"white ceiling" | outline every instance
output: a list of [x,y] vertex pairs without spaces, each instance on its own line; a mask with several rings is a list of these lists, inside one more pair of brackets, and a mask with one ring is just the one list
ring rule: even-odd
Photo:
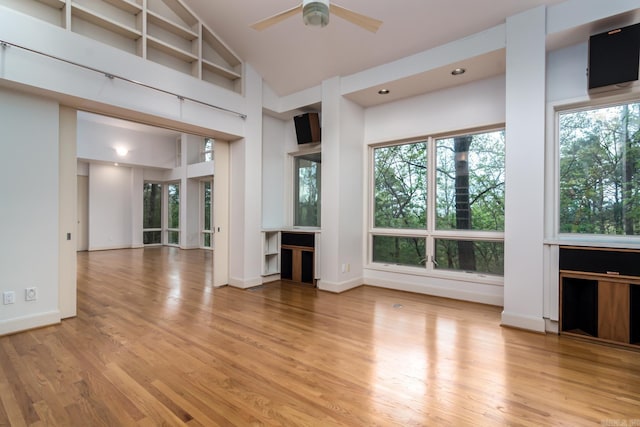
[[[322,29],[305,26],[299,14],[261,32],[249,28],[252,23],[298,5],[300,0],[183,0],[242,60],[252,66],[277,95],[282,96],[319,85],[322,81],[335,76],[345,76],[383,64],[477,33],[505,22],[506,17],[539,6],[559,3],[564,0],[339,0],[338,4],[347,8],[383,21],[380,31],[373,34],[337,17],[332,17],[328,26]],[[420,93],[462,82],[449,80],[436,82],[433,75],[414,76],[410,81],[395,82],[391,95],[384,99],[366,94],[353,94],[354,101],[366,106],[416,94],[415,87],[420,84]],[[482,67],[482,72],[475,75],[484,78],[504,72],[504,51],[499,55],[493,54],[485,58],[475,58],[474,66]],[[464,76],[469,80],[474,77]]]

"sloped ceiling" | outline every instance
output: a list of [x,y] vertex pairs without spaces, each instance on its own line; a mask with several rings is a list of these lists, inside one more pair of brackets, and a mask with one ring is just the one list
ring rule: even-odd
[[[250,29],[252,23],[299,4],[299,0],[183,0],[224,42],[261,75],[268,86],[280,97],[320,84],[323,80],[336,76],[346,76],[454,41],[504,23],[507,17],[538,6],[556,4],[563,0],[341,0],[337,3],[347,8],[384,21],[378,33],[371,33],[337,17],[333,17],[326,28],[306,27],[298,14],[261,32]],[[484,58],[476,58],[474,66],[482,67],[482,78],[504,71],[504,61],[494,54]],[[405,93],[415,93],[411,86],[433,80],[430,76],[420,76],[405,84],[396,81],[396,89]],[[362,94],[356,97],[360,105],[370,105],[375,102]],[[420,91],[425,92],[421,85]]]

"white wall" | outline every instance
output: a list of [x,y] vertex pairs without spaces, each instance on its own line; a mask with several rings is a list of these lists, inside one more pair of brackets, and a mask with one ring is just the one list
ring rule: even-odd
[[[4,305],[0,302],[0,335],[60,321],[58,306],[58,251],[59,247],[58,212],[58,155],[59,108],[56,102],[0,88],[0,128],[2,132],[1,143],[4,161],[0,170],[0,179],[3,183],[2,198],[0,205],[0,222],[3,226],[3,237],[0,243],[0,291],[15,291],[16,304]],[[38,287],[38,300],[26,302],[24,297],[25,287]]]
[[200,206],[200,181],[197,179],[185,179],[181,182],[181,207],[180,205],[181,241],[180,246],[184,249],[189,249],[201,247],[201,241]]
[[[176,150],[176,136],[153,134],[120,127],[112,126],[98,122],[79,119],[78,124],[78,140],[77,155],[79,159],[91,161],[117,162],[124,165],[132,165],[148,167],[167,168],[175,168]],[[128,152],[124,157],[117,156],[116,147],[127,148]]]
[[273,228],[280,228],[285,226],[286,213],[285,210],[285,172],[287,159],[287,155],[285,151],[285,135],[287,130],[291,130],[285,121],[264,115],[263,120],[262,149],[262,160],[264,167],[262,174],[262,227],[266,229]]
[[133,242],[132,229],[132,168],[100,164],[95,163],[90,165],[89,172],[89,250],[97,250],[123,248],[130,248]]
[[546,102],[553,102],[587,96],[587,91],[588,85],[586,72],[588,65],[588,43],[582,43],[547,53],[547,75],[546,98]]
[[505,117],[505,79],[503,75],[492,78],[383,105],[366,109],[365,114],[365,144],[383,142],[423,136],[495,124],[504,123]]

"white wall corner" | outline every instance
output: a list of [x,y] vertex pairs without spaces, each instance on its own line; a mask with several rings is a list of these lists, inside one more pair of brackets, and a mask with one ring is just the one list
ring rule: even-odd
[[520,329],[543,333],[545,333],[546,329],[546,323],[544,318],[540,317],[529,316],[523,315],[516,313],[509,313],[503,310],[502,314],[501,325],[515,328]]
[[318,289],[321,290],[336,293],[341,293],[358,287],[364,284],[362,276],[343,282],[333,282],[327,281],[320,279],[317,284]]

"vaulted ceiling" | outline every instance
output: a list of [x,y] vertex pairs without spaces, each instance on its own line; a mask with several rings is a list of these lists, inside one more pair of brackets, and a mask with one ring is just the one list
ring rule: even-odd
[[[277,95],[284,96],[319,84],[327,78],[349,75],[463,38],[503,23],[507,17],[538,6],[559,3],[563,0],[339,0],[337,4],[362,14],[382,20],[383,24],[377,33],[371,33],[338,17],[332,17],[326,28],[305,27],[300,15],[293,16],[261,32],[249,28],[252,23],[298,5],[300,0],[184,0],[186,4],[224,40],[230,48],[261,75],[266,83]],[[479,58],[474,66],[482,67],[482,77],[504,72],[503,54]],[[429,81],[431,90],[447,83],[434,81],[433,76],[423,76],[419,81],[399,83],[397,90],[412,91],[411,87],[420,84],[422,93],[429,90],[423,86]],[[370,104],[376,101],[361,99],[360,104]]]

